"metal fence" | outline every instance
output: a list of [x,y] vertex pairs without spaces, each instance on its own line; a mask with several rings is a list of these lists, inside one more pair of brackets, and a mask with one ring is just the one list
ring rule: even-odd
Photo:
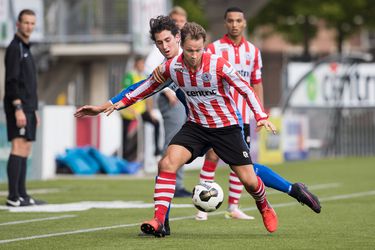
[[107,42],[105,41],[118,42],[131,41],[129,18],[129,0],[82,0],[78,1],[72,0],[44,0],[45,16],[45,36],[47,41],[54,42]]
[[[336,56],[332,56],[314,64],[311,70],[301,77],[291,89],[287,89],[284,101],[283,109],[284,113],[296,113],[306,115],[309,119],[310,154],[317,157],[348,156],[375,156],[375,113],[374,102],[375,78],[372,70],[369,69],[375,64],[367,64],[367,71],[361,73],[358,69],[358,63],[366,64],[372,60],[364,57]],[[289,105],[294,94],[302,94],[297,90],[308,85],[303,85],[315,71],[320,66],[331,62],[335,65],[340,64],[343,69],[341,73],[334,72],[333,82],[319,82],[320,86],[329,86],[331,91],[329,95],[326,93],[327,102],[323,105],[316,102],[309,107],[302,108],[297,105]],[[348,96],[353,96],[353,103],[349,105]],[[284,75],[285,81],[288,81],[288,77]],[[329,76],[325,76],[327,80]]]

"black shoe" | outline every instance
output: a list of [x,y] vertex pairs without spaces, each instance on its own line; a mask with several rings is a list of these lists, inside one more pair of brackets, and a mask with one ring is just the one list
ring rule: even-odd
[[291,192],[288,194],[293,197],[299,202],[303,205],[304,204],[311,208],[314,212],[319,213],[321,212],[321,206],[318,197],[311,193],[303,183],[294,183],[292,186]]
[[191,197],[192,197],[192,193],[187,190],[184,188],[180,189],[177,189],[175,192],[174,197],[180,198]]
[[16,200],[12,199],[7,199],[6,204],[6,206],[13,207],[20,207],[21,205],[21,200],[19,199],[14,199]]
[[29,196],[26,197],[20,197],[21,205],[21,206],[25,206],[42,205],[46,204],[48,203],[42,200],[38,200],[33,198]]
[[164,223],[165,235],[168,236],[172,233],[170,231],[169,218],[168,218],[167,219],[166,218]]

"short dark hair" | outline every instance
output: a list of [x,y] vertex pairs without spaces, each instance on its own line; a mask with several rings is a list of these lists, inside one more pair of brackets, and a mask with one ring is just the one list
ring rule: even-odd
[[225,11],[224,18],[225,20],[226,18],[228,13],[231,12],[239,12],[243,14],[245,18],[245,16],[244,12],[241,8],[237,7],[230,7]]
[[18,21],[21,22],[22,20],[23,15],[30,15],[35,16],[35,12],[33,10],[29,9],[25,9],[21,10],[21,11],[18,16]]
[[194,22],[187,22],[181,30],[181,44],[183,45],[187,37],[194,40],[198,40],[202,38],[204,43],[206,40],[206,32],[204,28],[200,25]]
[[168,16],[159,16],[155,18],[152,18],[149,23],[150,27],[150,32],[151,38],[155,43],[155,34],[158,33],[163,32],[161,31],[167,30],[171,32],[173,36],[176,36],[179,32],[179,30],[175,23],[173,19],[172,19]]
[[134,57],[134,62],[139,62],[137,61],[145,60],[145,57],[144,56],[140,54],[136,54]]

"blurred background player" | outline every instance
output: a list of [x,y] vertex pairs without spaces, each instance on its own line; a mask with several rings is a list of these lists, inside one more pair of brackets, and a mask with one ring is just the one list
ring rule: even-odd
[[[154,140],[155,148],[154,155],[157,157],[161,155],[161,151],[159,147],[159,130],[160,126],[157,118],[153,112],[153,104],[152,99],[148,99],[137,103],[128,109],[125,109],[120,112],[122,117],[123,125],[123,151],[123,158],[129,161],[134,161],[137,157],[137,139],[131,136],[131,134],[138,135],[135,133],[129,133],[132,122],[136,121],[137,117],[141,118],[143,122],[151,123],[154,127]],[[124,75],[122,82],[122,88],[125,89],[147,77],[144,72],[145,68],[144,59],[141,55],[136,55],[134,61],[134,65],[133,69]]]
[[36,112],[38,108],[37,83],[35,63],[31,53],[29,40],[35,26],[36,20],[35,14],[32,10],[24,9],[18,14],[17,31],[13,39],[6,50],[5,61],[5,85],[4,108],[6,116],[8,139],[11,143],[11,150],[7,165],[8,184],[9,192],[6,205],[14,207],[44,204],[46,202],[34,199],[27,194],[26,187],[27,161],[32,149],[32,143],[36,138],[36,129],[39,119]]
[[[185,109],[183,105],[178,99],[174,91],[166,87],[157,98],[157,104],[160,111],[162,115],[165,134],[165,138],[164,143],[163,152],[165,151],[174,135],[178,132],[186,120]],[[165,59],[165,58],[156,46],[154,48],[146,59],[146,72],[151,73],[153,69],[162,63]],[[177,172],[175,197],[191,197],[192,193],[184,188],[184,167],[181,167]],[[175,23],[180,30],[187,21],[187,14],[185,10],[179,6],[175,6],[170,12],[169,15]]]
[[[207,46],[207,51],[214,54],[221,56],[230,62],[246,81],[250,83],[258,97],[261,104],[263,105],[263,89],[261,73],[262,61],[260,50],[244,38],[244,31],[246,27],[246,19],[243,11],[237,7],[231,7],[226,10],[224,17],[224,23],[227,30],[227,34]],[[256,173],[263,170],[264,174],[260,174],[266,186],[270,187],[288,194],[296,199],[300,202],[307,205],[316,212],[320,212],[320,206],[317,198],[307,190],[304,184],[300,183],[292,184],[277,174],[267,167],[254,162],[254,169]],[[253,219],[254,217],[247,215],[237,207],[239,202],[243,188],[243,186],[235,173],[231,170],[229,178],[228,208],[225,214],[225,218],[244,219]],[[246,143],[250,146],[250,121],[252,117],[252,113],[250,108],[240,94],[232,88],[231,93],[235,101],[243,121],[244,136]],[[213,181],[219,158],[212,149],[206,153],[204,164],[201,170],[200,177],[200,181]],[[196,217],[197,220],[207,220],[207,213],[198,210]]]

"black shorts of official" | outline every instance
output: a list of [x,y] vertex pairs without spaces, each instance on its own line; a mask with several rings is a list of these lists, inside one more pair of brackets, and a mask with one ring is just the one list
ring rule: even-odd
[[240,126],[236,125],[220,128],[206,128],[191,122],[186,122],[179,132],[174,136],[169,145],[173,145],[173,144],[182,146],[186,148],[191,152],[192,156],[188,163],[192,162],[196,158],[205,154],[208,149],[212,147],[216,154],[226,163],[232,166],[253,164],[249,152],[249,148],[244,140],[242,131]]
[[28,141],[35,141],[36,137],[37,118],[34,110],[29,112],[25,111],[26,121],[26,127],[22,128],[18,128],[16,124],[15,112],[6,112],[6,119],[7,129],[8,141],[11,141],[16,138],[24,138]]

